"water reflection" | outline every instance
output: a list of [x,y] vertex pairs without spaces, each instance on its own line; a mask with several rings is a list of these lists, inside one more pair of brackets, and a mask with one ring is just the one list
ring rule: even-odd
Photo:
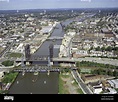
[[16,80],[11,87],[9,91],[9,94],[58,94],[58,77],[59,73],[57,72],[51,72],[48,76],[47,73],[39,73],[38,75],[34,75],[34,73],[25,73],[24,77],[21,73],[20,73],[16,79]]

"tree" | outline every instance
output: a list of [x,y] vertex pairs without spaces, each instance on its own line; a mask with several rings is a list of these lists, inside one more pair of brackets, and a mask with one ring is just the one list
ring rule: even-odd
[[3,79],[2,80],[3,83],[9,83],[13,82],[13,81],[16,77],[18,74],[17,72],[12,72],[14,73],[7,73]]
[[109,76],[113,76],[113,71],[112,73],[109,69],[107,73]]
[[113,76],[117,77],[118,76],[118,72],[116,71],[114,71],[113,74]]
[[101,48],[102,52],[105,51],[105,47],[104,46]]
[[94,49],[97,51],[100,51],[101,50],[99,45],[98,47]]
[[110,46],[109,45],[106,49],[106,51],[110,51],[111,52],[113,48]]

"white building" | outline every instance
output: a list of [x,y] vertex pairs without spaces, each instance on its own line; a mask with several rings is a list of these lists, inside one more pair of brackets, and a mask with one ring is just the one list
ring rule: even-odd
[[85,50],[79,50],[75,52],[77,53],[75,54],[78,54],[86,56],[88,55],[88,52]]
[[50,33],[53,29],[53,27],[51,26],[46,26],[42,28],[40,32],[44,34],[46,34]]
[[101,91],[102,93],[102,84],[94,86],[92,88],[93,93],[96,94],[100,94]]
[[77,33],[75,32],[68,32],[67,36],[68,35],[73,36]]
[[112,88],[108,88],[109,93],[107,94],[117,94],[117,91],[116,90]]
[[2,40],[4,39],[0,38],[0,42],[2,42]]
[[78,25],[82,24],[82,22],[77,22]]
[[118,88],[118,79],[113,79],[115,80],[108,80],[109,84],[110,82],[111,87],[116,88]]
[[103,91],[102,88],[102,83],[96,82],[92,83],[89,83],[89,86],[93,93],[95,94],[99,94]]

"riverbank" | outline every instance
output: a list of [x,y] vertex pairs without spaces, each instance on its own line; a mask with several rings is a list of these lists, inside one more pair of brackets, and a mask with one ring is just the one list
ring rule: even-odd
[[[29,85],[28,83],[30,83],[31,86],[37,84],[38,84],[38,86],[36,85],[37,89],[38,88],[39,84],[39,83],[43,85],[43,84],[47,87],[44,88],[49,88],[46,86],[49,86],[44,84],[46,83],[42,83],[42,82],[46,82],[47,83],[45,84],[49,84],[49,80],[45,79],[44,76],[47,78],[51,78],[51,81],[50,79],[51,83],[50,84],[55,80],[54,76],[49,77],[51,76],[49,74],[47,77],[47,73],[39,73],[39,75],[36,75],[29,73],[26,75],[22,76],[22,74],[14,73],[12,73],[16,75],[12,80],[11,82],[7,83],[6,82],[3,92],[4,94],[5,92],[9,94],[9,92],[12,93],[20,93],[18,92],[24,93],[23,89],[24,90],[25,84],[26,86]],[[59,90],[58,94],[83,94],[83,93],[79,87],[77,83],[70,72],[71,71],[66,72],[64,71],[62,72],[58,75],[59,79],[57,83],[58,83],[58,86],[56,85],[59,89],[58,92]],[[46,92],[43,92],[44,89],[38,89],[42,90],[42,92],[42,93],[40,94],[45,93],[45,94],[49,92],[44,93]],[[35,79],[36,78],[35,82],[34,84],[34,80],[32,83],[32,79]],[[25,89],[26,91],[27,89],[28,88],[28,90],[32,90],[30,89],[27,87]],[[28,82],[27,85],[24,83],[26,81]],[[50,74],[52,75],[55,73],[53,72]],[[35,93],[40,93],[40,91],[39,91]],[[55,74],[56,76],[57,78],[57,74]],[[37,90],[35,88],[35,91],[33,93]],[[15,89],[12,88],[15,87]],[[25,92],[26,94],[27,92],[27,91]],[[22,87],[23,85],[24,87]],[[29,77],[31,78],[28,78]],[[26,79],[27,77],[27,80]],[[54,80],[53,79],[54,77]],[[38,81],[39,80],[41,81]]]
[[65,73],[61,73],[59,76],[59,94],[83,94],[83,93],[76,82],[72,76],[70,72],[64,72]]
[[8,91],[12,85],[15,81],[18,75],[18,73],[16,72],[10,72],[12,73],[7,73],[4,77],[2,81],[2,87],[1,94],[8,93]]

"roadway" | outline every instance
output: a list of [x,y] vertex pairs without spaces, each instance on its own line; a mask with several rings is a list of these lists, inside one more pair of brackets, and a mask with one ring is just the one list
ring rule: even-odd
[[[95,62],[96,63],[107,64],[111,65],[118,66],[118,59],[114,59],[102,58],[88,57],[84,57],[86,58],[53,58],[53,62],[55,63],[58,62],[58,64],[61,63],[65,62],[66,64],[66,62],[71,63],[75,62],[73,63],[75,63],[79,61],[79,62],[84,61]],[[32,64],[36,64],[47,65],[48,64],[48,60],[36,60],[35,62],[34,60]],[[20,62],[22,60],[16,60]],[[44,64],[41,64],[42,63]]]
[[92,94],[92,93],[89,88],[88,88],[86,84],[84,84],[84,83],[80,77],[77,71],[76,70],[72,70],[72,73],[77,82],[84,93],[85,94]]
[[111,65],[118,66],[118,59],[114,59],[104,58],[100,58],[90,57],[87,57],[83,58],[53,58],[53,61],[68,61],[72,62],[70,61],[74,62],[81,61],[79,62],[83,61],[96,62],[96,63],[107,64]]
[[4,57],[5,53],[10,50],[13,45],[15,42],[14,40],[9,46],[8,46],[1,52],[0,57]]

